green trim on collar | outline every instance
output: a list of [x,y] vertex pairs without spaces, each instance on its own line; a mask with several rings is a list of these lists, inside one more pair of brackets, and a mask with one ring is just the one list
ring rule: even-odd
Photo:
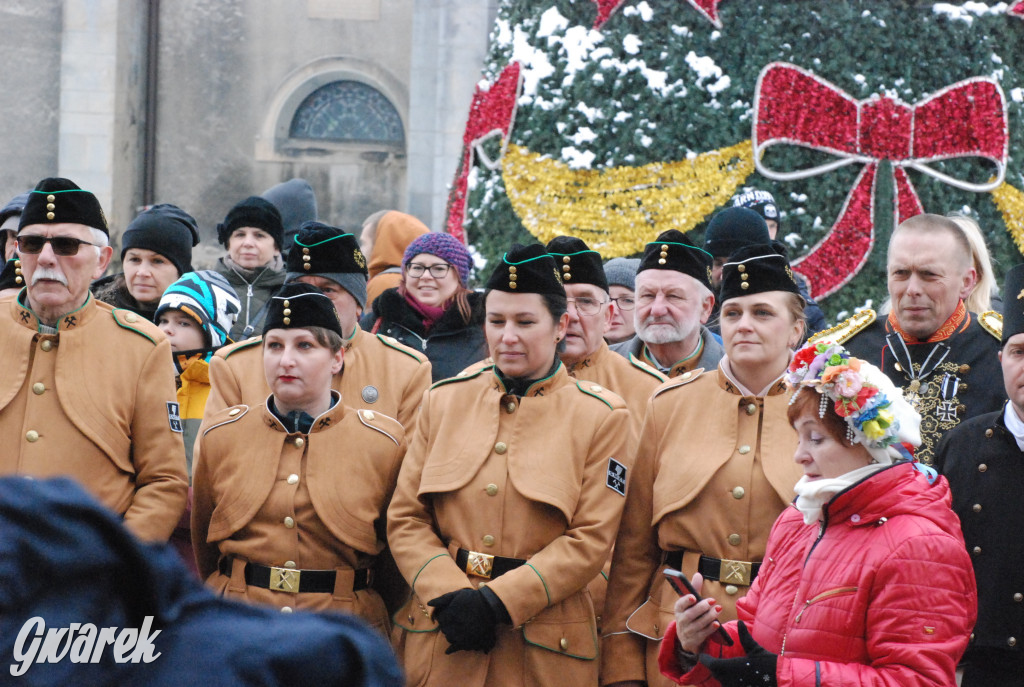
[[577,380],[576,383],[577,388],[584,393],[595,398],[599,400],[609,407],[609,409],[614,410],[613,405],[606,399],[597,393],[591,390],[586,389],[582,386],[580,381]]

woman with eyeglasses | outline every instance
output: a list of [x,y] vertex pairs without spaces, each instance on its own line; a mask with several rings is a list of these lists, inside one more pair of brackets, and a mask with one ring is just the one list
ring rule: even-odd
[[596,685],[598,642],[594,609],[587,585],[599,573],[614,539],[632,466],[628,410],[620,397],[598,385],[570,377],[557,355],[568,326],[566,295],[553,259],[539,244],[511,247],[487,282],[485,332],[493,363],[434,385],[424,396],[388,515],[388,541],[395,559],[414,595],[394,616],[396,648],[404,660],[408,685],[451,687],[531,687]]
[[361,324],[365,330],[389,336],[426,355],[432,366],[432,382],[453,376],[471,364],[484,359],[488,353],[483,331],[483,296],[466,287],[473,260],[463,243],[447,233],[432,232],[416,238],[405,250],[402,261],[402,279],[398,287],[386,290],[373,303],[372,311],[363,316]]
[[192,271],[192,249],[199,241],[198,229],[195,219],[175,205],[159,203],[141,213],[128,225],[121,238],[122,273],[101,278],[92,284],[91,289],[96,298],[117,308],[127,309],[153,322],[156,310],[166,289],[185,273]]
[[659,642],[672,617],[677,595],[661,571],[672,567],[692,578],[699,572],[703,579],[703,596],[716,599],[723,621],[736,618],[735,602],[746,593],[765,559],[765,548],[772,523],[794,498],[794,487],[803,470],[792,459],[798,437],[788,422],[784,375],[804,331],[803,301],[786,259],[767,245],[752,245],[737,250],[723,267],[721,325],[725,354],[716,369],[683,375],[657,388],[648,403],[633,478],[611,566],[602,649],[602,685],[634,686],[644,682],[651,687],[672,684],[658,672],[657,660]]

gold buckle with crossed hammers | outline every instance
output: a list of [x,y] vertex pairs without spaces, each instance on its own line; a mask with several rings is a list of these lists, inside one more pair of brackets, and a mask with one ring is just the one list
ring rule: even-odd
[[299,592],[301,574],[300,570],[285,568],[271,567],[270,572],[269,589],[289,593],[295,594]]
[[468,550],[465,571],[468,574],[490,579],[492,573],[494,556],[483,553]]
[[722,559],[720,563],[719,580],[722,584],[729,584],[747,586],[751,584],[752,563],[744,561]]

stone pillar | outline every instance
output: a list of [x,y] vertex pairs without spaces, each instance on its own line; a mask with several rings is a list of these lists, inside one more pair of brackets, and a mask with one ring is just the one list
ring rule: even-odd
[[462,137],[474,88],[479,80],[488,49],[488,38],[496,13],[496,0],[416,0],[413,19],[408,146],[408,211],[436,231],[444,227],[447,195],[457,167],[462,147]]

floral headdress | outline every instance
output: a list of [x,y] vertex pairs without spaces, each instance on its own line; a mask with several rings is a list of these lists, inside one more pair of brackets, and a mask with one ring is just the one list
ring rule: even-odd
[[836,414],[847,422],[847,439],[864,445],[877,463],[890,463],[895,460],[911,458],[908,448],[920,446],[920,415],[910,406],[888,378],[876,367],[853,356],[841,345],[827,342],[806,345],[796,353],[784,379],[793,390],[791,404],[805,387],[813,388],[820,396],[819,416],[823,417],[831,401]]

